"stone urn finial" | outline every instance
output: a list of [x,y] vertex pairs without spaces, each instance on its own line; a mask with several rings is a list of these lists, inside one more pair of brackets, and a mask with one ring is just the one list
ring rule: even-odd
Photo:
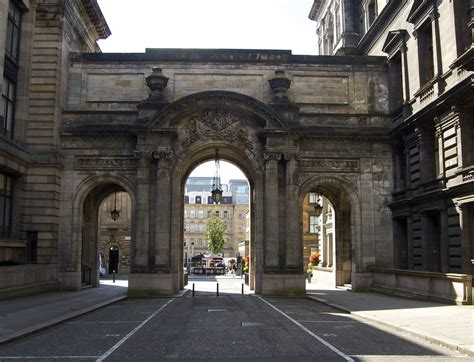
[[151,90],[150,98],[161,100],[164,100],[164,95],[163,97],[162,91],[166,88],[169,78],[162,74],[162,68],[156,66],[152,68],[152,74],[146,77],[146,84]]
[[285,77],[285,71],[282,69],[277,69],[275,72],[275,77],[269,80],[270,87],[275,94],[273,101],[276,102],[289,102],[288,98],[286,94],[288,89],[289,89],[291,84],[291,80]]

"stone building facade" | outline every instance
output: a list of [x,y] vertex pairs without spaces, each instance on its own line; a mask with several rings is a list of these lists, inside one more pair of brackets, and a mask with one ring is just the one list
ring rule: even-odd
[[[473,44],[474,4],[473,0],[457,1],[396,1],[366,0],[356,7],[354,1],[316,0],[309,16],[317,22],[321,54],[346,53],[344,34],[349,34],[357,40],[349,46],[353,54],[386,56],[388,60],[388,72],[390,88],[390,133],[393,144],[394,172],[394,187],[391,204],[394,233],[394,267],[399,269],[394,279],[392,271],[380,270],[372,275],[381,288],[404,289],[423,296],[449,294],[449,284],[464,281],[468,283],[474,272],[474,186],[472,174],[474,149],[473,103]],[[339,31],[327,26],[328,20],[337,16],[342,18]],[[438,285],[440,289],[435,293],[429,285]],[[337,32],[341,38],[331,36]],[[458,301],[471,298],[466,296]]]
[[[469,253],[472,187],[469,170],[472,151],[472,125],[468,116],[471,56],[463,52],[466,42],[460,42],[456,57],[439,54],[439,40],[434,41],[434,62],[437,76],[418,92],[414,74],[408,75],[401,55],[402,82],[404,100],[402,118],[393,110],[392,69],[385,50],[392,54],[405,37],[400,24],[413,24],[402,19],[389,33],[383,23],[393,22],[394,7],[418,23],[425,23],[426,1],[379,2],[378,13],[364,35],[356,28],[345,33],[345,27],[359,22],[349,16],[357,1],[340,1],[342,50],[333,49],[339,56],[297,56],[288,51],[242,50],[147,49],[145,53],[100,54],[96,41],[109,35],[108,27],[95,0],[64,1],[54,0],[29,2],[0,0],[0,8],[18,7],[22,15],[20,54],[18,59],[15,107],[15,133],[2,136],[0,159],[2,173],[11,179],[11,232],[0,240],[0,255],[10,255],[15,248],[19,266],[1,266],[0,289],[5,292],[44,285],[76,290],[85,282],[98,286],[99,208],[104,199],[118,191],[127,193],[131,203],[131,254],[129,284],[129,295],[173,294],[183,287],[183,239],[185,182],[191,170],[204,161],[213,159],[217,147],[220,157],[239,166],[250,183],[250,285],[258,294],[302,294],[305,289],[302,222],[303,199],[309,191],[325,196],[334,208],[335,285],[351,283],[354,290],[390,284],[400,260],[416,260],[425,269],[429,259],[419,252],[427,242],[420,230],[435,232],[435,216],[448,221],[440,239],[445,263],[448,238],[450,258],[457,255],[463,267],[451,271],[468,271],[465,259]],[[416,150],[410,149],[412,134],[431,134],[431,121],[443,135],[443,189],[436,184],[421,182],[425,171],[416,173],[416,165],[429,165],[425,157],[435,145],[416,141]],[[407,149],[411,186],[400,191],[399,163],[394,162],[401,147]],[[456,7],[455,2],[441,1],[431,34],[448,34],[441,30],[444,10]],[[4,74],[8,73],[4,43],[0,43],[0,63]],[[443,297],[468,300],[457,288],[453,294],[430,291]],[[317,17],[324,1],[315,1],[311,15]],[[460,99],[459,108],[446,107],[450,98]],[[468,283],[468,274],[456,274],[457,280]],[[448,200],[448,212],[442,210],[440,200]],[[34,249],[35,261],[24,257]],[[0,18],[0,26],[6,29],[8,20]],[[451,152],[456,153],[456,166],[452,166]],[[446,152],[452,143],[463,145]],[[406,239],[407,258],[401,251]],[[427,39],[422,26],[419,39]],[[419,278],[413,270],[408,278]],[[458,118],[460,127],[451,128]],[[2,193],[8,195],[5,182]],[[396,232],[392,239],[392,224]]]

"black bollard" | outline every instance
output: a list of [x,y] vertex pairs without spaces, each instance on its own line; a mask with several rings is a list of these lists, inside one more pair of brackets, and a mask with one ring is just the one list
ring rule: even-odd
[[116,271],[114,269],[112,273],[113,279],[113,283],[115,283],[115,275]]
[[244,283],[242,283],[241,290],[241,294],[244,295]]
[[219,297],[219,283],[217,283],[217,297]]
[[195,293],[195,283],[193,283],[192,290],[192,297],[194,297]]

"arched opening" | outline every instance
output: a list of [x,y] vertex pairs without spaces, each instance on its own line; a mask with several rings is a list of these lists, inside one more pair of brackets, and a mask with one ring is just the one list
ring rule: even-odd
[[131,200],[129,195],[121,185],[111,182],[106,182],[96,185],[85,196],[82,206],[80,222],[81,226],[79,235],[80,245],[81,286],[98,286],[100,277],[108,273],[125,271],[124,264],[129,263],[130,257],[130,250],[133,250],[131,234]]
[[106,197],[100,207],[100,234],[99,253],[105,256],[106,275],[113,272],[126,275],[130,272],[131,266],[131,201],[127,192],[113,192]]
[[[244,282],[248,289],[250,282],[249,278],[251,241],[251,216],[250,202],[251,190],[249,182],[242,170],[233,163],[220,158],[216,155],[213,160],[203,161],[190,169],[189,176],[185,178],[184,188],[183,237],[183,261],[185,273],[185,280],[196,285],[196,293],[216,293],[216,287],[218,282],[222,293],[241,293],[241,286]],[[212,190],[222,190],[219,203],[213,195]]]
[[335,223],[335,214],[334,207],[328,198],[315,192],[310,192],[305,195],[303,203],[303,213],[302,217],[303,223],[303,255],[306,265],[306,269],[308,274],[308,282],[312,281],[314,276],[314,282],[321,284],[332,286],[336,286],[336,269],[335,246],[336,242]]
[[350,195],[339,181],[329,179],[317,181],[303,193],[301,202],[303,233],[303,249],[304,267],[307,273],[307,288],[310,288],[308,283],[331,287],[351,286],[351,275],[353,271],[352,263],[354,258],[352,254],[353,237],[352,204]]

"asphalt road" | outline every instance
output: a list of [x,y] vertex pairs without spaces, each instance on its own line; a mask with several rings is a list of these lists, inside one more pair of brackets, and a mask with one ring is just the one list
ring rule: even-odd
[[244,361],[352,361],[449,361],[470,360],[466,357],[450,350],[358,320],[335,309],[304,298],[262,298],[255,296],[229,295],[192,297],[189,292],[185,297],[173,299],[128,299],[108,306],[15,341],[0,347],[0,361],[24,359],[31,361],[89,361],[94,360],[121,361],[125,360],[144,361],[179,360],[198,361],[234,359]]

